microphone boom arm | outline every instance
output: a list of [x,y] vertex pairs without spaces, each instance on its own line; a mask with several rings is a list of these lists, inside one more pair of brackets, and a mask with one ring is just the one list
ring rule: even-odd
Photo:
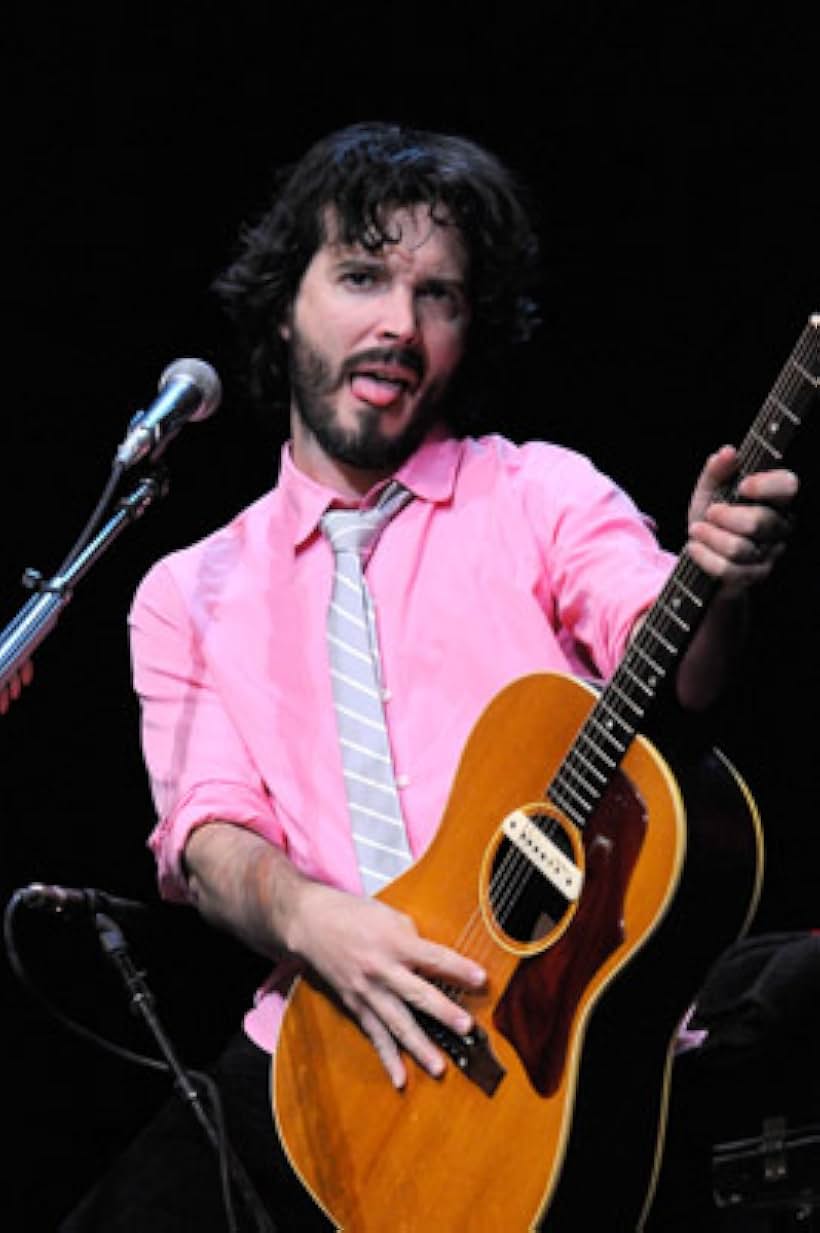
[[70,600],[77,584],[125,528],[136,520],[158,499],[166,494],[168,485],[165,473],[157,471],[141,479],[130,493],[119,501],[115,512],[91,542],[74,558],[69,557],[70,565],[47,581],[35,570],[26,570],[23,584],[36,592],[0,634],[0,691],[15,677],[55,626],[63,609]]

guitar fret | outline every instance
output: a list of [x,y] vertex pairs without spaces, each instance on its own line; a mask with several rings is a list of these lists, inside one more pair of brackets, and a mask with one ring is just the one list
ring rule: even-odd
[[[613,680],[610,685],[611,690],[618,695],[634,713],[641,717],[645,715],[645,710],[636,703],[617,685],[616,680]],[[623,726],[628,727],[626,721],[622,720]]]
[[641,629],[646,630],[667,650],[672,654],[677,654],[678,648],[671,642],[663,637],[655,628],[647,622]]
[[[601,732],[610,743],[622,754],[626,752],[626,746],[622,745],[610,730],[594,718],[590,718],[590,723]],[[588,738],[593,746],[606,761],[607,758],[603,751],[589,738]],[[613,768],[618,764],[614,762],[610,763]]]
[[[604,793],[655,697],[659,685],[666,677],[714,593],[716,583],[683,551],[676,567],[643,622],[637,636],[585,722],[547,794],[574,824],[582,826]],[[800,339],[739,449],[739,475],[748,474],[769,460],[780,461],[807,412],[819,383],[806,366],[817,368],[820,316],[816,317]],[[723,488],[721,500],[737,501],[737,477]]]
[[[588,717],[547,793],[575,825],[582,826],[603,794],[651,705],[655,702],[657,690],[682,650],[687,636],[691,635],[715,589],[715,583],[684,551],[676,567],[641,626],[637,636]],[[805,365],[816,365],[819,338],[815,337],[820,318],[812,319],[810,330],[802,336],[739,449],[741,475],[749,473],[768,458],[779,462],[801,423],[819,383]],[[722,500],[737,501],[737,479],[724,488]]]
[[[606,731],[611,731],[611,720],[617,722],[630,736],[634,733],[634,729],[625,716],[621,714],[615,706],[611,705],[606,701],[606,694],[602,696],[596,709],[606,713],[609,722],[601,725]],[[617,692],[613,681],[605,693]]]
[[[577,770],[572,764],[571,757],[568,757],[563,768],[566,774],[572,777],[596,799],[600,798],[601,791],[588,783],[581,771]],[[570,789],[573,785],[569,785]]]
[[794,424],[799,426],[802,422],[799,416],[793,412],[791,408],[785,403],[774,395],[771,395],[769,401],[775,404],[779,411],[783,414]]
[[796,360],[792,360],[791,365],[813,388],[817,389],[820,385],[820,378],[816,377],[812,374]]
[[581,814],[576,817],[576,812],[571,804],[562,799],[556,790],[561,788],[561,784],[556,780],[548,791],[548,794],[556,805],[574,822],[581,827],[586,823],[587,814]]
[[663,678],[666,674],[666,670],[647,654],[636,641],[631,648],[631,652],[634,652],[644,659],[657,674]]
[[571,755],[579,760],[605,785],[608,781],[608,777],[589,759],[576,748]]
[[[585,741],[587,745],[591,747],[592,751],[596,755],[613,771],[617,766],[617,761],[612,759],[593,739],[585,729],[579,736],[578,741]],[[615,741],[611,740],[621,752],[623,752]],[[601,726],[596,724],[591,720],[594,726]]]
[[771,454],[774,459],[781,460],[783,456],[782,452],[778,450],[773,446],[766,439],[756,432],[752,431],[750,435],[754,437],[767,452]]
[[[563,783],[563,788],[571,797],[582,805],[587,814],[591,812],[594,802],[588,802],[570,783]],[[596,793],[596,799],[600,797],[600,793]]]
[[569,787],[564,778],[564,768],[562,767],[550,787],[549,793],[563,809],[569,810],[574,804],[569,797]]
[[672,607],[663,604],[662,607],[667,616],[681,628],[686,632],[690,632],[690,625],[685,622]]
[[639,688],[651,698],[654,696],[654,691],[649,684],[629,668],[628,663],[624,662],[620,670],[631,678]]
[[704,602],[702,598],[692,591],[679,580],[675,579],[675,584],[682,593],[694,604],[698,607],[703,607]]

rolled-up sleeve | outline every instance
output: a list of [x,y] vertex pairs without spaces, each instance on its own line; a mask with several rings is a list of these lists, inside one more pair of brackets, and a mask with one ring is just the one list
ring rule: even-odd
[[631,498],[583,457],[566,450],[555,452],[558,460],[550,484],[540,486],[536,517],[547,530],[544,543],[545,561],[557,607],[557,620],[590,655],[603,677],[609,677],[619,664],[636,619],[653,604],[675,564],[675,556],[658,545],[651,521],[637,509]]
[[167,561],[159,563],[144,577],[128,615],[134,685],[140,701],[143,751],[158,819],[148,842],[157,862],[160,892],[168,899],[185,900],[188,893],[181,855],[192,829],[215,819],[249,828],[281,847],[285,842],[274,804],[241,736],[221,700],[208,664],[206,631],[197,625]]

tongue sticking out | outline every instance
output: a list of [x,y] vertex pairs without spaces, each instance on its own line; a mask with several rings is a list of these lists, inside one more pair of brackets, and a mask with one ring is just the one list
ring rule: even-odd
[[351,388],[355,397],[376,407],[387,407],[399,399],[403,393],[405,388],[403,383],[380,379],[364,374],[354,374],[351,380]]

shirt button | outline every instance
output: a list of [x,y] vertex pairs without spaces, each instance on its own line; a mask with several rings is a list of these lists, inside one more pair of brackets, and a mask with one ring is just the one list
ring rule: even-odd
[[393,696],[392,691],[388,688],[384,688],[381,692],[381,697],[384,702],[391,701]]
[[397,788],[405,788],[409,786],[410,782],[410,777],[406,774],[400,774],[396,776],[395,781]]

